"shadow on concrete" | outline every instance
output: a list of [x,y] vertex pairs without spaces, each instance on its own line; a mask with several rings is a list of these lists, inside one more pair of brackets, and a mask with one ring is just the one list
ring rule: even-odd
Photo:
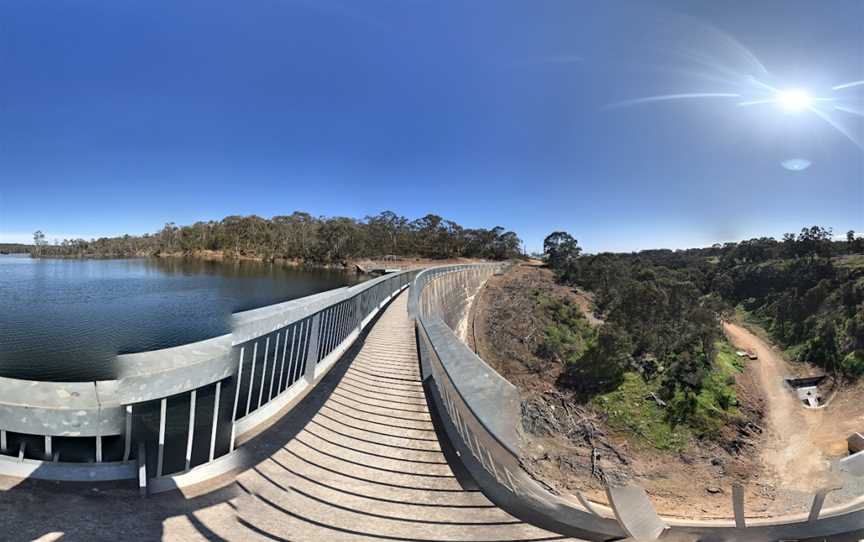
[[[290,411],[236,450],[239,467],[224,477],[193,487],[140,499],[134,481],[111,484],[65,484],[27,480],[0,492],[0,512],[4,525],[0,540],[19,541],[55,534],[51,540],[72,541],[170,540],[200,537],[215,541],[261,538],[281,542],[288,522],[300,521],[317,533],[297,534],[296,540],[356,537],[364,539],[433,542],[448,540],[511,540],[507,530],[494,537],[488,529],[517,529],[523,522],[496,510],[482,495],[447,439],[433,402],[426,404],[426,387],[418,380],[400,382],[350,368],[386,310],[382,310],[318,385]],[[517,540],[534,541],[563,539],[536,531]],[[400,450],[441,455],[400,457]],[[395,527],[384,534],[367,531],[379,529],[379,524]],[[363,449],[363,443],[377,446],[371,451]],[[440,473],[427,471],[441,467]]]
[[[279,513],[320,528],[328,529],[338,532],[362,537],[366,539],[402,541],[407,542],[452,542],[452,539],[423,538],[394,536],[369,532],[332,525],[329,525],[297,513],[284,507],[262,495],[252,492],[242,484],[238,483],[239,488],[251,497],[258,500]],[[528,538],[520,538],[519,542],[535,542],[557,540],[561,540],[566,537],[555,536]],[[501,542],[500,538],[485,540],[478,538],[470,538],[471,542]],[[288,540],[268,532],[266,536],[271,539],[283,542]],[[386,518],[401,521],[406,521],[402,518]]]
[[[167,520],[178,521],[183,517],[197,534],[208,540],[220,541],[225,540],[196,514],[210,508],[225,505],[236,510],[233,501],[242,495],[234,476],[266,460],[292,440],[322,408],[364,345],[369,333],[386,310],[381,310],[350,348],[311,392],[290,411],[268,428],[237,449],[242,467],[232,473],[191,488],[154,495],[142,500],[138,493],[137,480],[105,483],[63,483],[33,479],[22,480],[0,477],[0,517],[2,521],[0,540],[12,542],[35,540],[41,538],[62,541],[103,541],[134,540],[138,542],[162,540],[168,536],[164,528]],[[231,532],[248,523],[233,512],[229,518],[217,513],[220,531]],[[250,525],[244,526],[264,536],[269,536]]]

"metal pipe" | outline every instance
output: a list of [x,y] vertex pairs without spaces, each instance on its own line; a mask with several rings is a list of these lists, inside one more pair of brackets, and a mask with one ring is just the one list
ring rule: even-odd
[[[160,402],[160,422],[158,438],[158,444],[157,467],[156,476],[158,477],[162,476],[163,469],[164,449],[166,422],[167,398],[163,398]],[[97,441],[97,448],[98,446],[98,439]]]
[[213,415],[213,422],[211,434],[210,445],[209,461],[213,461],[215,453],[215,444],[217,432],[219,404],[220,403],[221,381],[218,381],[216,385],[215,397]]
[[187,435],[187,443],[185,459],[185,470],[190,470],[191,462],[191,455],[193,446],[195,413],[196,409],[196,402],[197,390],[190,391],[190,408]]
[[254,385],[254,376],[257,355],[258,345],[257,339],[254,344],[250,374],[249,390],[248,393],[246,408],[244,415],[248,415],[250,411],[251,401]]
[[259,388],[259,392],[258,403],[257,407],[260,408],[262,404],[263,394],[264,386],[265,388],[266,375],[268,364],[268,359],[270,339],[269,334],[266,339],[265,346],[265,350],[263,358],[262,373],[261,380]]
[[230,438],[229,451],[231,453],[234,449],[236,433],[236,428],[237,410],[239,399],[242,378],[243,362],[245,347],[241,347],[240,352],[240,356],[236,382],[235,385],[235,397],[231,420],[232,425]]

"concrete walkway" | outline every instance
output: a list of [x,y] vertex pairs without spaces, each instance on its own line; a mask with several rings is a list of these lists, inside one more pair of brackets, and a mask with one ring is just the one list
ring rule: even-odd
[[240,448],[250,468],[236,476],[181,494],[177,492],[140,499],[127,483],[116,487],[74,486],[0,479],[0,540],[109,540],[348,541],[369,540],[452,541],[559,540],[564,538],[525,524],[490,503],[479,490],[461,484],[443,455],[421,385],[413,328],[406,311],[407,291],[395,299],[371,328],[306,399],[266,432]]

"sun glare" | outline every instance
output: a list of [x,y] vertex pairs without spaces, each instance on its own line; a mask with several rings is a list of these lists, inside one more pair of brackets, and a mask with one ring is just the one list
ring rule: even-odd
[[810,107],[814,100],[806,90],[798,89],[791,89],[779,92],[776,98],[777,103],[785,110],[791,112],[796,112]]

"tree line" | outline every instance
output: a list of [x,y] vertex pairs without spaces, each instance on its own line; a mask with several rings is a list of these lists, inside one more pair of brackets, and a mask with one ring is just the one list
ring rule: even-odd
[[130,235],[90,240],[68,239],[52,244],[47,243],[41,231],[35,233],[32,254],[36,256],[89,257],[125,257],[173,254],[193,254],[203,251],[218,251],[230,258],[250,257],[271,261],[281,259],[312,263],[341,263],[360,258],[378,258],[390,256],[442,259],[460,257],[502,260],[522,256],[522,243],[517,234],[499,226],[491,229],[467,228],[434,214],[411,220],[390,211],[359,219],[346,217],[316,217],[304,212],[275,216],[268,219],[257,216],[229,216],[219,221],[198,222],[184,227],[170,222],[154,234]]
[[[835,240],[830,229],[816,226],[782,236],[781,240],[766,237],[696,249],[680,250],[649,250],[632,253],[605,253],[584,256],[577,240],[565,232],[554,232],[545,239],[543,256],[547,265],[555,271],[558,281],[593,291],[596,308],[605,322],[581,357],[568,365],[564,383],[589,395],[616,389],[626,372],[638,372],[646,381],[658,379],[671,416],[677,421],[690,420],[698,408],[704,386],[712,385],[718,341],[722,338],[722,321],[731,317],[737,307],[762,325],[793,359],[811,362],[844,379],[864,374],[864,257],[851,255],[864,253],[864,242],[851,231],[844,240]],[[722,395],[722,385],[714,395]]]
[[775,341],[785,348],[794,359],[809,361],[841,376],[864,374],[864,258],[849,256],[864,253],[864,240],[851,231],[841,240],[835,240],[830,228],[815,226],[782,236],[781,240],[765,237],[702,248],[682,250],[645,250],[637,253],[582,255],[577,241],[565,232],[554,232],[544,241],[544,258],[562,282],[581,286],[594,292],[597,307],[627,338],[628,357],[639,360],[648,355],[672,371],[672,377],[704,367],[712,360],[711,337],[719,337],[721,319],[730,315],[733,307],[740,307],[762,322]]

